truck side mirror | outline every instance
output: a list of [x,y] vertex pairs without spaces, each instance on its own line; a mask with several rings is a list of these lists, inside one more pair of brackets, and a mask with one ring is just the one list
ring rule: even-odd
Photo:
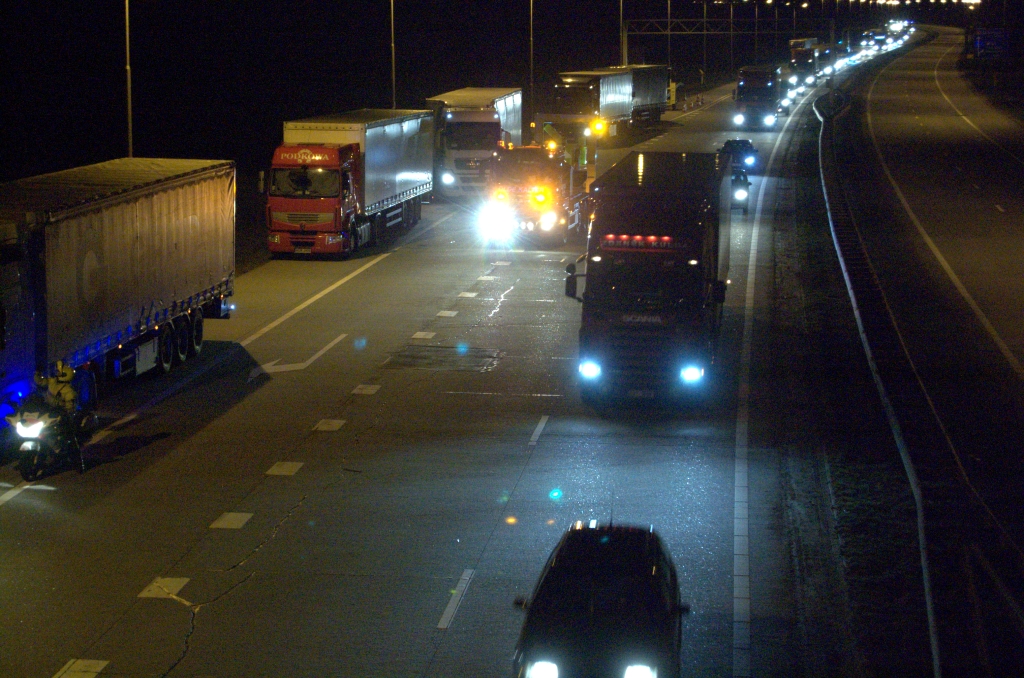
[[712,299],[714,303],[720,304],[725,302],[727,285],[725,281],[717,280],[712,280],[711,285]]
[[265,172],[259,170],[257,180],[257,188],[258,192],[262,194],[265,190]]
[[[577,279],[575,273],[570,273],[567,277],[565,283],[565,296],[572,298],[577,298]],[[571,264],[569,268],[574,268]]]

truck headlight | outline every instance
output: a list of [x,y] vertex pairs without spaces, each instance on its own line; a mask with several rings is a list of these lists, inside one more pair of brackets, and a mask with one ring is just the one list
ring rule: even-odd
[[755,159],[755,157],[751,155],[744,158],[744,164],[748,166],[750,166],[754,165]]
[[580,374],[584,379],[591,380],[597,379],[601,374],[601,367],[597,362],[590,360],[586,360],[581,362],[578,369]]
[[278,234],[270,234],[268,237],[268,242],[277,244],[280,243],[280,235]]
[[740,125],[744,124],[745,120],[745,116],[742,114],[736,114],[733,119],[733,123],[737,125]]
[[554,227],[557,221],[557,215],[553,212],[545,212],[540,219],[540,225],[542,230],[549,231]]
[[16,434],[23,438],[38,438],[45,426],[45,422],[39,421],[29,425],[26,425],[19,421],[15,425]]
[[798,77],[795,75],[789,77],[788,82],[795,85],[798,81]]
[[700,381],[704,375],[704,369],[695,365],[689,365],[682,368],[680,375],[681,380],[685,383],[690,384],[694,384]]
[[776,121],[776,116],[771,114],[764,116],[763,122],[765,126],[773,126]]
[[559,672],[556,664],[548,661],[538,661],[528,665],[524,678],[558,678]]
[[495,202],[487,202],[478,214],[478,228],[483,239],[488,242],[506,242],[510,240],[517,227],[517,222],[514,214],[509,205]]
[[740,201],[745,200],[748,196],[747,190],[740,188],[742,189],[737,189],[734,193],[734,199]]
[[631,665],[626,668],[623,678],[657,678],[657,669],[646,665],[638,664],[636,665]]
[[452,185],[455,181],[455,177],[451,172],[446,172],[442,174],[441,180],[443,184],[448,185]]

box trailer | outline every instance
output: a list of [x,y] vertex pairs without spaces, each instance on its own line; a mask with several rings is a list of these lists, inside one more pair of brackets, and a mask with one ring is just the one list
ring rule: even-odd
[[127,376],[157,368],[166,371],[202,349],[204,319],[227,317],[233,292],[235,233],[235,169],[233,161],[172,159],[125,158],[0,184],[0,282],[2,286],[0,361],[6,405],[12,406],[29,394],[34,373],[48,374],[58,359],[97,378]]

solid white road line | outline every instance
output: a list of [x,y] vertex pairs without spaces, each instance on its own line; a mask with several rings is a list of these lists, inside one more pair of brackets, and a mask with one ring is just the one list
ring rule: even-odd
[[305,301],[240,342],[238,343],[243,347],[255,340],[284,322],[297,313],[320,299],[391,254],[389,253],[384,253],[371,260],[356,270]]
[[438,629],[448,629],[456,613],[463,597],[475,572],[473,569],[465,569],[447,605],[437,626]]
[[342,426],[346,423],[346,420],[336,419],[322,419],[312,428],[316,431],[335,431],[340,430]]

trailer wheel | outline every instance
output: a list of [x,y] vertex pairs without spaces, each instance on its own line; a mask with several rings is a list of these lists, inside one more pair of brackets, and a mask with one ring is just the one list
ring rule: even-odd
[[201,307],[197,307],[192,313],[191,324],[191,332],[188,352],[190,356],[198,356],[202,350],[204,339],[204,315]]
[[157,366],[161,374],[166,374],[173,368],[176,353],[175,338],[175,334],[171,322],[166,322],[160,326],[158,337],[158,347]]
[[174,360],[175,364],[180,364],[187,360],[189,353],[189,348],[191,341],[191,324],[187,315],[182,315],[175,319],[173,323],[174,339],[175,348],[174,355]]

